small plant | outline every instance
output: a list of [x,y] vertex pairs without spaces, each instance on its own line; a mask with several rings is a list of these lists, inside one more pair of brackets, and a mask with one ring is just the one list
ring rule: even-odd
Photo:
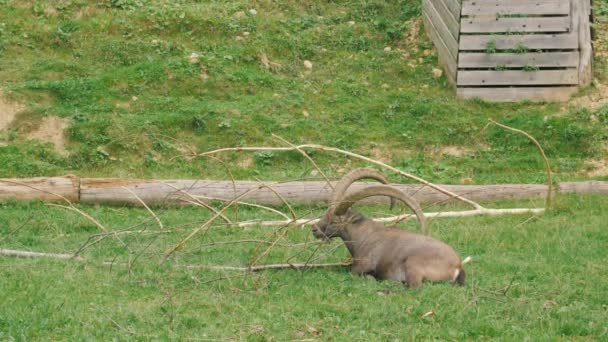
[[514,47],[513,51],[518,54],[523,54],[529,52],[529,48],[524,44],[520,42]]
[[508,67],[504,64],[498,64],[495,66],[495,70],[498,71],[505,71],[507,68]]
[[525,66],[524,64],[523,70],[527,72],[531,72],[538,71],[539,69],[539,67],[534,65],[526,64]]
[[495,39],[490,39],[486,44],[485,52],[489,54],[493,54],[497,52],[497,43]]
[[272,160],[275,156],[274,153],[267,151],[263,151],[261,152],[255,153],[255,159],[257,163],[261,165],[266,166],[270,165]]

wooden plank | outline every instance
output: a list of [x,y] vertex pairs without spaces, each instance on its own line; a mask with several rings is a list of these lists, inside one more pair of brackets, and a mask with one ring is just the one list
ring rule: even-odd
[[25,201],[36,200],[61,202],[65,201],[61,197],[73,202],[79,201],[78,180],[76,177],[36,177],[38,178],[20,179],[0,179],[0,201],[9,199]]
[[458,78],[457,82],[459,86],[485,86],[502,85],[506,86],[515,85],[574,85],[578,84],[578,71],[575,69],[569,69],[565,70],[549,70],[531,71],[511,70],[499,71],[489,70],[491,71],[484,70],[480,71],[464,70],[458,72]]
[[462,98],[469,99],[477,98],[492,102],[516,102],[526,100],[536,102],[562,102],[566,101],[578,90],[577,87],[514,87],[510,88],[457,88],[457,95]]
[[580,56],[578,70],[579,68],[579,81],[580,85],[589,85],[593,79],[592,65],[593,57],[591,41],[591,29],[589,13],[590,7],[590,0],[583,0],[579,1],[574,1],[572,7],[572,14],[571,14],[574,33],[578,35],[578,40]]
[[430,0],[423,0],[423,12],[428,16],[428,20],[432,25],[428,26],[433,29],[434,34],[441,40],[452,57],[455,62],[457,57],[458,51],[458,41],[453,37],[448,28],[445,22],[443,21],[433,5]]
[[536,34],[532,35],[461,35],[459,46],[460,50],[486,50],[489,42],[494,42],[498,50],[504,50],[513,49],[520,45],[526,47],[531,50],[552,50],[557,49],[561,50],[572,49],[578,49],[578,37],[574,34]]
[[463,17],[461,20],[461,33],[486,33],[519,32],[570,32],[570,17],[536,17],[514,18],[509,17],[505,18],[471,17]]
[[446,6],[454,18],[456,19],[458,23],[460,22],[461,14],[461,5],[459,1],[460,0],[444,0]]
[[579,53],[575,51],[570,52],[553,52],[531,53],[516,54],[516,53],[459,53],[458,68],[493,68],[498,66],[511,67],[523,67],[527,66],[544,67],[578,67],[579,61]]
[[487,16],[506,15],[570,15],[570,7],[569,0],[539,0],[531,1],[493,0],[489,1],[469,0],[465,0],[462,4],[462,16],[478,16],[483,15]]
[[457,41],[460,33],[460,25],[458,19],[452,15],[452,14],[449,10],[446,5],[445,0],[430,0],[430,2],[436,11],[440,18],[445,24],[455,41]]
[[453,56],[441,38],[437,33],[430,19],[424,11],[423,13],[423,20],[427,33],[432,41],[433,41],[438,53],[438,59],[440,64],[445,68],[446,74],[450,83],[454,85],[456,84],[457,70],[457,66],[455,54]]

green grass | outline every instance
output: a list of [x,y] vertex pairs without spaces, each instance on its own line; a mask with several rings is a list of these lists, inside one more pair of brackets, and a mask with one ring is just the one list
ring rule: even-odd
[[[434,181],[456,183],[467,177],[478,183],[539,181],[543,166],[532,143],[495,128],[483,129],[489,117],[530,132],[544,144],[558,174],[565,179],[584,178],[584,160],[606,158],[607,122],[593,122],[591,112],[556,104],[490,104],[456,99],[445,77],[433,79],[431,70],[437,67],[437,58],[431,43],[420,30],[411,40],[410,34],[420,15],[420,1],[283,1],[279,3],[236,1],[61,1],[5,1],[0,1],[0,86],[10,98],[20,100],[28,106],[8,131],[0,134],[0,167],[0,177],[58,175],[70,172],[85,176],[224,178],[224,169],[214,161],[175,158],[184,152],[183,144],[200,151],[222,147],[252,145],[282,145],[270,136],[276,133],[295,143],[317,143],[358,151],[414,171]],[[67,131],[69,157],[56,154],[51,147],[23,140],[22,132],[48,114],[72,119]],[[302,159],[277,153],[250,167],[233,167],[240,178],[300,177],[309,166]],[[316,157],[329,174],[336,174],[345,160],[331,156]],[[455,145],[470,151],[464,157],[447,157],[436,151],[447,145]],[[276,70],[266,70],[260,61],[261,53],[282,66]],[[603,80],[606,70],[598,60],[597,77]],[[190,64],[189,55],[199,53],[200,63]],[[302,64],[309,59],[314,65],[309,73]],[[245,158],[231,155],[229,161]],[[251,8],[257,9],[257,15],[249,14]]]
[[[156,209],[170,233],[158,235],[121,235],[122,243],[110,238],[84,251],[85,263],[38,259],[0,259],[0,292],[4,294],[0,307],[0,338],[4,340],[141,339],[189,339],[286,340],[319,337],[326,340],[360,340],[429,339],[452,340],[476,339],[543,340],[591,338],[601,340],[607,338],[608,302],[605,296],[608,286],[605,280],[608,236],[606,229],[608,198],[595,196],[566,196],[559,199],[554,209],[538,217],[519,216],[485,217],[434,220],[431,224],[432,235],[449,243],[463,256],[472,255],[474,262],[466,266],[468,280],[465,287],[453,287],[447,284],[427,284],[420,290],[411,290],[391,281],[380,282],[351,274],[345,269],[320,269],[301,272],[292,270],[272,271],[213,281],[218,278],[242,275],[237,273],[184,268],[187,264],[247,265],[262,247],[252,244],[201,246],[212,241],[275,238],[271,229],[259,227],[247,230],[214,227],[204,237],[198,236],[166,263],[160,264],[162,252],[172,246],[209,215],[193,208]],[[98,229],[76,214],[36,203],[27,204],[5,203],[0,206],[0,234],[4,248],[52,252],[73,252]],[[144,210],[131,208],[84,207],[83,208],[113,230],[139,224],[138,228],[153,232],[159,229]],[[282,262],[294,255],[293,261],[306,261],[313,253],[315,247],[287,247],[278,244],[260,263]],[[321,247],[314,255],[329,254],[322,261],[341,261],[346,257],[346,249],[336,242]],[[312,240],[309,230],[289,228],[289,232],[280,244],[294,244]],[[259,212],[241,210],[242,218],[265,216]],[[130,272],[124,264],[140,255]],[[111,268],[99,264],[112,259],[117,265]],[[421,318],[428,311],[434,311],[437,316]],[[499,292],[509,286],[506,296]],[[301,214],[310,208],[298,208]]]
[[[432,78],[438,57],[422,31],[412,35],[420,16],[420,1],[243,1],[77,0],[55,1],[0,0],[0,86],[3,96],[26,105],[8,130],[0,131],[0,177],[52,176],[72,173],[85,177],[227,178],[223,165],[208,159],[190,160],[181,156],[189,147],[198,151],[237,146],[282,145],[270,136],[275,133],[295,143],[316,143],[342,148],[375,158],[437,183],[502,183],[545,182],[543,164],[534,145],[522,137],[486,125],[488,117],[529,132],[543,144],[558,180],[586,179],[585,161],[606,159],[608,142],[608,106],[593,111],[566,104],[494,104],[456,99],[445,77]],[[495,339],[504,340],[607,339],[608,304],[606,279],[608,199],[594,196],[563,196],[548,214],[532,218],[525,216],[483,217],[435,220],[431,225],[432,235],[449,243],[463,256],[473,255],[474,262],[467,266],[468,284],[461,289],[438,283],[413,292],[394,282],[380,282],[350,274],[347,269],[285,270],[246,275],[187,268],[183,265],[247,265],[265,246],[248,243],[204,247],[210,242],[249,239],[277,239],[272,229],[258,227],[246,230],[217,227],[195,238],[167,262],[161,264],[162,254],[210,216],[194,208],[154,208],[170,232],[163,235],[145,210],[127,207],[80,206],[112,230],[145,229],[153,234],[132,234],[104,240],[84,251],[85,263],[38,259],[0,258],[0,340],[290,340],[294,339],[359,340],[435,339],[440,340]],[[73,252],[99,230],[77,214],[36,203],[0,203],[0,247],[54,253]],[[286,179],[310,177],[313,167],[297,153],[223,154],[236,179]],[[344,261],[347,252],[337,241],[330,245],[276,246],[260,263],[302,261],[325,254],[324,262]],[[54,115],[72,120],[66,130],[68,155],[58,154],[50,144],[25,139],[26,133],[44,117]],[[365,164],[339,156],[312,152],[313,159],[332,177]],[[595,1],[599,42],[606,43],[606,4]],[[282,245],[313,241],[309,230],[289,228]],[[607,62],[600,58],[595,63],[596,78],[605,84],[608,76]],[[241,219],[274,218],[265,212],[240,208]],[[323,208],[295,208],[301,216],[319,215]],[[440,153],[446,146],[459,148],[465,155],[457,157]],[[262,53],[281,67],[265,68],[260,61]],[[199,63],[189,63],[192,52],[199,55]],[[304,69],[304,60],[312,61],[312,72]],[[520,206],[526,203],[505,203],[498,206]],[[366,209],[372,215],[383,209]],[[101,266],[112,259],[114,267]],[[422,318],[430,310],[437,315]],[[136,261],[130,270],[124,264]]]

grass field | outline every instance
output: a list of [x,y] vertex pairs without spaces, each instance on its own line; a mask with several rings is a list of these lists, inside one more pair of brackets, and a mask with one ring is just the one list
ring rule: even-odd
[[[444,76],[432,77],[438,58],[421,28],[419,0],[284,1],[38,0],[0,0],[0,110],[17,108],[15,119],[0,131],[0,177],[52,176],[72,173],[82,177],[179,178],[228,179],[223,164],[213,160],[188,158],[188,152],[238,146],[284,146],[271,135],[277,134],[294,143],[317,143],[349,150],[380,160],[436,183],[545,183],[543,164],[534,145],[526,139],[487,124],[489,117],[533,134],[545,148],[557,181],[588,179],[608,180],[608,85],[608,4],[595,0],[595,85],[585,88],[570,103],[538,103],[494,104],[456,99]],[[453,246],[462,257],[471,256],[465,288],[436,283],[413,291],[391,281],[380,282],[351,274],[346,268],[268,271],[253,274],[189,267],[208,265],[247,266],[276,239],[279,243],[256,263],[309,262],[342,262],[348,254],[339,241],[317,245],[307,227],[231,229],[219,225],[197,236],[163,264],[162,255],[210,216],[197,208],[153,208],[164,224],[163,232],[145,209],[128,207],[80,206],[118,236],[110,236],[82,252],[85,261],[0,258],[0,340],[336,340],[608,340],[608,266],[608,197],[568,195],[561,196],[545,215],[438,219],[431,221],[431,234]],[[0,248],[71,254],[101,231],[80,215],[40,203],[0,202]],[[297,179],[319,176],[299,153],[260,152],[222,154],[236,179]],[[313,159],[333,178],[364,163],[341,156],[312,152]],[[240,207],[240,219],[276,219],[267,212]],[[324,207],[295,207],[299,217],[318,217]],[[544,206],[542,199],[521,203],[492,203],[498,207]],[[384,215],[387,208],[360,208],[372,216]],[[424,209],[452,210],[451,205]],[[406,222],[404,228],[415,230],[415,223]]]
[[[210,246],[204,244],[247,239],[273,240],[277,237],[270,228],[240,229],[214,228],[203,238],[197,238],[164,264],[160,263],[162,253],[182,238],[208,215],[196,209],[156,209],[170,233],[122,235],[121,240],[107,239],[82,252],[87,262],[48,260],[0,259],[0,292],[4,294],[0,306],[0,339],[7,340],[139,339],[222,340],[285,340],[315,338],[327,340],[479,339],[524,340],[584,339],[601,340],[608,338],[608,309],[606,271],[608,232],[606,228],[608,197],[568,196],[559,198],[556,207],[541,217],[513,216],[434,220],[431,224],[431,234],[453,245],[462,256],[473,256],[473,262],[465,267],[468,278],[465,288],[444,284],[426,285],[420,290],[408,290],[398,283],[382,282],[350,274],[347,269],[286,270],[249,274],[186,268],[186,265],[246,265],[266,246],[249,243]],[[9,223],[0,229],[2,247],[51,252],[76,251],[97,229],[78,215],[38,203],[26,204],[7,203],[0,206],[0,222]],[[130,208],[81,207],[109,227],[117,229],[145,222],[137,228],[153,233],[160,230],[144,210]],[[313,239],[308,229],[289,228],[289,232],[260,264],[285,261],[291,255],[293,262],[309,260],[316,245],[296,245]],[[320,248],[314,255],[326,262],[345,260],[346,250],[336,241]],[[259,217],[259,213],[242,211],[240,215]],[[101,266],[103,261],[114,261],[114,267]],[[124,264],[135,259],[131,272]],[[431,310],[436,315],[423,318]]]
[[[365,153],[438,182],[456,183],[466,178],[478,183],[515,182],[537,182],[542,175],[542,165],[529,141],[494,128],[483,130],[489,117],[532,133],[546,148],[556,173],[568,179],[585,178],[596,162],[606,158],[608,108],[598,101],[599,108],[569,104],[493,104],[455,99],[445,77],[432,78],[432,70],[437,67],[437,57],[420,24],[420,1],[280,1],[142,1],[132,0],[14,1],[2,0],[0,15],[0,85],[6,98],[20,101],[25,108],[0,136],[0,177],[16,176],[57,175],[71,172],[86,176],[223,178],[223,168],[212,161],[180,158],[189,148],[200,151],[230,146],[257,145],[283,145],[270,136],[273,132],[295,143],[317,143]],[[305,161],[282,154],[260,154],[253,156],[231,156],[238,178],[301,177],[309,167]],[[65,138],[65,153],[57,152],[53,145],[26,139],[49,117],[63,118],[66,130],[55,133]],[[606,83],[606,6],[599,0],[596,5],[598,57],[595,64],[597,82]],[[321,156],[319,162],[332,175],[347,161]],[[581,93],[582,99],[595,90],[591,88]],[[312,70],[305,68],[304,61],[312,62]]]

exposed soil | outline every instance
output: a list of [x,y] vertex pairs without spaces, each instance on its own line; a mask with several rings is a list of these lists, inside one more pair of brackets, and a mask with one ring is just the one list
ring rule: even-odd
[[585,162],[586,165],[591,168],[591,170],[587,172],[587,176],[592,177],[599,177],[608,176],[608,160],[589,160]]
[[573,99],[570,103],[570,105],[587,108],[593,112],[608,104],[608,86],[595,81],[596,90],[592,93],[588,95],[581,97]]
[[54,116],[48,116],[43,118],[37,128],[25,134],[26,139],[37,139],[43,141],[52,143],[59,154],[66,156],[68,154],[66,147],[66,141],[64,131],[69,124],[69,119],[65,118],[61,118]]
[[2,95],[2,91],[0,89],[0,130],[6,129],[14,119],[18,112],[22,111],[25,107],[23,105],[18,103],[9,101],[4,99]]
[[459,146],[443,146],[439,151],[441,155],[445,155],[455,157],[462,157],[468,155],[472,153],[472,150]]

